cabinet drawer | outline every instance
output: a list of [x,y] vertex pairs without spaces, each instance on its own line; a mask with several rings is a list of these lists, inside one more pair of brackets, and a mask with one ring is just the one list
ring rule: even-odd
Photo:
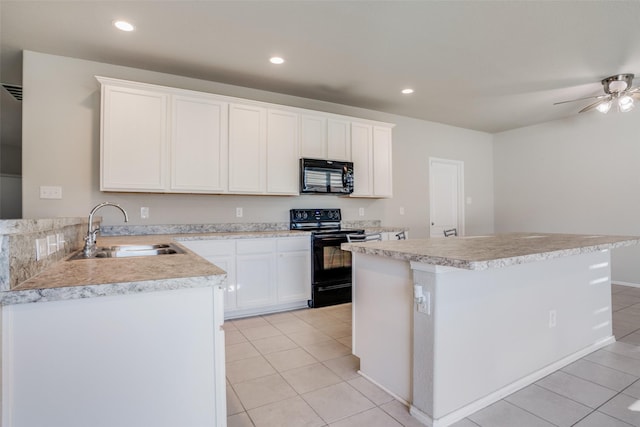
[[195,241],[183,241],[179,243],[191,250],[197,254],[204,257],[216,255],[233,255],[235,252],[235,240],[199,240]]
[[310,236],[304,237],[296,237],[278,238],[277,242],[277,246],[278,252],[304,251],[310,251]]
[[272,238],[264,238],[260,239],[237,239],[237,255],[244,254],[267,253],[275,252],[276,248],[276,239]]

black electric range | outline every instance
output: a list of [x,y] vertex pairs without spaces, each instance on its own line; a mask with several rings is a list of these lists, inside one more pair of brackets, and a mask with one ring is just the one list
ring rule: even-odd
[[340,245],[348,241],[347,235],[354,234],[364,234],[364,230],[358,229],[342,229],[341,224],[341,209],[290,209],[290,230],[298,230],[311,231],[312,273],[311,293],[312,299],[308,301],[309,307],[320,307],[351,302],[352,269],[351,264],[351,252],[340,250]]

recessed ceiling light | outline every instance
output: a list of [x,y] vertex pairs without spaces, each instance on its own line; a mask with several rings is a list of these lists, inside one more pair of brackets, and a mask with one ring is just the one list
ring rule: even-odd
[[129,32],[134,30],[136,28],[130,23],[125,21],[119,20],[113,21],[113,25],[120,30],[123,31]]
[[406,89],[401,90],[402,94],[410,94],[414,93],[414,90],[410,88],[406,88]]
[[284,63],[285,61],[283,58],[279,57],[271,57],[270,60],[271,63],[274,64],[279,65]]

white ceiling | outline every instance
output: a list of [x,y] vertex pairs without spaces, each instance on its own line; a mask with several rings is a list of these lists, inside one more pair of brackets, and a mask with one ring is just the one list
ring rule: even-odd
[[[574,115],[587,101],[554,106],[553,102],[602,94],[601,78],[620,73],[636,73],[640,84],[640,1],[235,1],[56,1],[0,0],[0,78],[7,83],[21,83],[21,53],[23,49],[159,71],[383,111],[493,133]],[[110,24],[115,19],[127,19],[138,27],[134,33],[118,32]],[[276,53],[288,61],[280,67],[269,64],[268,58]],[[399,94],[403,87],[413,87],[416,92],[409,96]]]

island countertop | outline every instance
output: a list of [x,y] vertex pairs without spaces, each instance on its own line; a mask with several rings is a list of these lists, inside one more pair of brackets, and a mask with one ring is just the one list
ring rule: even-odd
[[615,248],[640,244],[640,236],[620,236],[532,233],[508,233],[493,235],[387,241],[374,241],[363,243],[346,243],[341,246],[343,250],[359,253],[386,257],[394,259],[472,270],[482,270],[550,259]]

